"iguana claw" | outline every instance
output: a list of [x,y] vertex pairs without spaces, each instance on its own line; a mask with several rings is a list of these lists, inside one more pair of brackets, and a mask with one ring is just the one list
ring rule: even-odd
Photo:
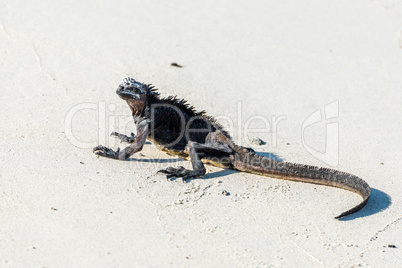
[[93,148],[93,153],[97,155],[109,158],[115,159],[119,159],[119,156],[120,148],[117,148],[116,152],[111,149],[101,145],[99,145]]

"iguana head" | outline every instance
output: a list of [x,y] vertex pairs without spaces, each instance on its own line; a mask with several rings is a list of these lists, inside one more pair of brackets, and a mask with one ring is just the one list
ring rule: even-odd
[[131,78],[125,78],[119,86],[116,92],[121,98],[127,101],[130,100],[139,100],[144,99],[145,101],[148,91],[149,91],[148,86],[139,82],[138,82]]
[[131,78],[125,78],[119,86],[116,92],[122,100],[126,100],[131,109],[134,114],[142,114],[143,111],[146,105],[147,99],[151,89],[149,85],[143,84],[138,82]]

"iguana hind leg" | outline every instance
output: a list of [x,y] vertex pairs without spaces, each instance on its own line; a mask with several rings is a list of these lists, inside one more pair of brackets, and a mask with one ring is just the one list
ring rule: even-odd
[[191,142],[187,145],[186,150],[190,158],[193,170],[186,169],[181,166],[177,168],[169,167],[163,170],[159,170],[158,173],[167,174],[167,178],[181,177],[184,182],[192,178],[199,178],[205,175],[206,171],[204,164],[201,159],[204,158],[213,161],[220,161],[225,158],[228,159],[229,154],[233,152],[231,148],[223,146],[217,145],[200,144],[195,142]]

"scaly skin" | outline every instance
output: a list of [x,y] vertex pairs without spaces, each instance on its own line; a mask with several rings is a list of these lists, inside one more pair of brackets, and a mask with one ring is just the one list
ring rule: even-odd
[[132,133],[130,137],[115,132],[111,133],[123,142],[131,144],[121,151],[118,147],[116,151],[100,145],[94,148],[93,152],[97,155],[114,159],[125,160],[135,153],[141,151],[147,138],[158,148],[170,154],[190,160],[193,168],[192,170],[181,167],[176,168],[170,167],[159,172],[167,175],[168,178],[180,177],[185,181],[192,178],[199,178],[205,175],[206,171],[204,163],[213,165],[218,167],[232,169],[271,177],[331,186],[348,190],[358,193],[363,197],[363,202],[336,217],[338,219],[358,211],[366,205],[370,196],[370,187],[365,181],[354,175],[336,170],[273,160],[256,154],[252,149],[236,145],[232,140],[230,136],[215,119],[202,112],[195,111],[193,107],[188,105],[186,101],[177,99],[176,97],[160,98],[159,93],[150,85],[140,83],[130,78],[125,78],[115,93],[125,100],[130,108],[137,127],[137,136]]

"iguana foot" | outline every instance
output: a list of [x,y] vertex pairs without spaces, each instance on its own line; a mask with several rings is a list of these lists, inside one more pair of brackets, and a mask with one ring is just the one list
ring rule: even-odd
[[132,143],[134,142],[136,137],[135,137],[134,133],[131,133],[131,137],[129,137],[126,135],[115,132],[113,132],[109,135],[117,137],[119,140],[120,138],[120,142]]
[[158,173],[159,173],[167,174],[167,179],[173,178],[180,177],[182,178],[183,182],[187,182],[189,180],[193,178],[197,178],[202,177],[205,173],[206,172],[201,172],[185,169],[185,168],[181,166],[177,167],[179,168],[169,167],[166,169],[159,170]]
[[119,159],[119,155],[120,149],[119,147],[116,151],[114,151],[111,149],[101,145],[99,145],[94,148],[93,149],[93,153],[97,155],[109,158],[115,159]]

